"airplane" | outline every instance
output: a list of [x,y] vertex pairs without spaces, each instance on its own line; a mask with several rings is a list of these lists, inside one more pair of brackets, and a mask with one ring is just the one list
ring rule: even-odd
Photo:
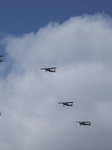
[[[3,62],[2,58],[1,60],[0,58],[0,62]],[[3,55],[0,55],[0,57],[3,57]]]
[[73,106],[74,101],[73,103],[73,101],[69,102],[60,102],[57,104],[63,104],[63,106]]
[[45,70],[47,73],[47,71],[52,72],[56,72],[57,67],[56,69],[56,67],[52,67],[50,68],[40,68],[41,70]]
[[85,127],[85,125],[90,126],[91,124],[91,122],[89,121],[79,122],[81,121],[77,121],[75,122],[80,124],[80,126],[84,125]]

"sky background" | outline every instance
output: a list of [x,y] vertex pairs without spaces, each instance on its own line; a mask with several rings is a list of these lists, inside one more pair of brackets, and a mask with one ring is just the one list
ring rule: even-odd
[[[111,8],[112,4],[111,0],[73,0],[59,1],[43,0],[39,1],[33,0],[0,0],[0,54],[4,55],[2,64],[0,62],[0,108],[2,116],[0,118],[0,146],[1,150],[38,150],[69,150],[100,150],[112,150],[112,77],[112,10]],[[64,107],[57,103],[61,101],[74,101],[74,107]],[[57,67],[56,73],[49,73],[39,69],[42,67]],[[91,121],[91,126],[81,126],[75,121]]]
[[91,15],[95,14],[100,12],[100,13],[104,12],[109,15],[112,15],[112,11],[111,6],[112,3],[111,0],[64,0],[59,0],[55,1],[51,0],[25,0],[0,0],[0,32],[3,33],[9,34],[20,35],[27,33],[33,32],[37,32],[39,29],[39,28],[43,27],[49,23],[50,22],[57,22],[62,23],[71,17],[75,16],[79,16],[85,14],[85,13]]

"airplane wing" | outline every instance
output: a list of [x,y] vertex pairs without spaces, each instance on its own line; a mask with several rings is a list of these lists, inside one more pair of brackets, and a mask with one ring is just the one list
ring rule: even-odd
[[50,69],[56,69],[56,67],[49,67],[51,68],[47,68]]
[[75,103],[72,101],[70,102],[63,102],[66,103]]
[[63,102],[58,102],[58,104],[63,104]]
[[48,68],[40,68],[41,70],[50,69],[56,69],[56,67],[52,67]]
[[59,102],[59,104],[64,104],[71,103],[75,103],[72,101],[70,102]]
[[76,121],[76,123],[80,123],[79,122],[83,124],[86,123],[91,123],[88,121]]

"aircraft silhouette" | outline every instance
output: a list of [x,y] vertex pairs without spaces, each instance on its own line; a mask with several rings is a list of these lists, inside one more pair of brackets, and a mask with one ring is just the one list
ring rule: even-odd
[[47,71],[52,72],[56,72],[57,67],[56,69],[56,67],[52,67],[50,68],[40,68],[41,70],[45,70],[47,73]]
[[73,103],[73,101],[69,102],[60,102],[57,104],[63,104],[63,106],[73,106],[74,101]]
[[75,122],[80,124],[81,127],[83,125],[86,126],[84,125],[89,126],[91,125],[91,122],[90,121],[86,121],[80,122],[82,121],[77,121]]
[[[1,60],[0,58],[0,62],[3,62],[2,58]],[[0,57],[3,57],[3,55],[0,55]]]

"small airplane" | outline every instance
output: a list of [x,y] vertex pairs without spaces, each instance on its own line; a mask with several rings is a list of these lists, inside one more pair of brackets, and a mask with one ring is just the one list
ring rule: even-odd
[[[0,62],[3,62],[2,58],[1,60],[0,58]],[[0,55],[0,57],[3,57],[3,55]]]
[[77,121],[75,122],[80,124],[80,126],[84,125],[85,127],[85,125],[90,126],[91,124],[91,122],[89,121],[79,122],[81,121]]
[[40,68],[41,70],[45,70],[47,73],[47,71],[52,72],[56,72],[57,67],[56,69],[56,67],[52,67],[50,68]]
[[63,106],[73,106],[74,101],[73,103],[73,101],[69,102],[60,102],[57,104],[63,104]]

